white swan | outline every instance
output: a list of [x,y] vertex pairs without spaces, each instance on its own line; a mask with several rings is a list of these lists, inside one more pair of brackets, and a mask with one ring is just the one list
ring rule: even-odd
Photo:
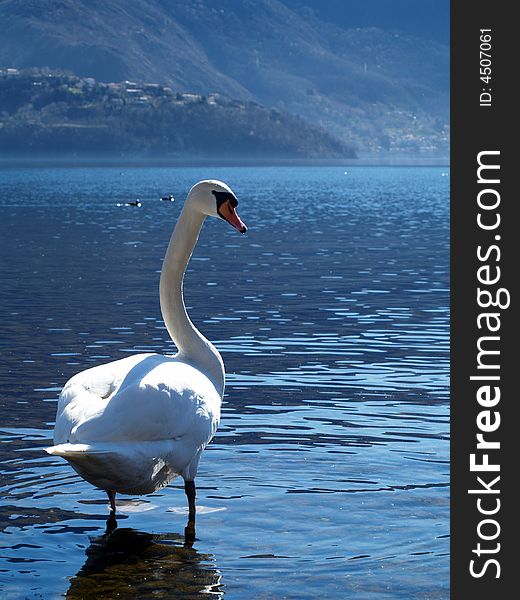
[[216,349],[194,326],[186,313],[182,289],[184,273],[206,216],[222,217],[243,234],[247,228],[235,212],[237,198],[225,183],[207,180],[199,182],[190,190],[166,252],[160,278],[160,302],[162,315],[168,332],[178,349],[176,356],[165,356],[152,353],[139,354],[88,369],[75,375],[66,383],[59,397],[53,446],[45,449],[50,454],[64,457],[85,480],[108,493],[112,514],[116,514],[115,494],[147,494],[161,488],[179,474],[184,478],[190,521],[195,519],[195,477],[201,454],[214,435],[220,419],[220,407],[225,385],[225,373],[222,358]]

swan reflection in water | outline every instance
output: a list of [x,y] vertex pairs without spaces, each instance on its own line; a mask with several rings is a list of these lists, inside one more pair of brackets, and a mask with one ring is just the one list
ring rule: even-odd
[[66,596],[69,600],[76,600],[126,598],[163,598],[196,599],[207,598],[208,594],[217,599],[222,598],[224,594],[220,573],[215,564],[214,555],[198,553],[193,547],[195,537],[193,527],[189,522],[184,537],[176,533],[160,534],[152,534],[129,528],[118,528],[116,520],[112,518],[107,521],[107,531],[101,536],[93,539],[86,552],[87,560],[80,570],[71,580],[69,589]]

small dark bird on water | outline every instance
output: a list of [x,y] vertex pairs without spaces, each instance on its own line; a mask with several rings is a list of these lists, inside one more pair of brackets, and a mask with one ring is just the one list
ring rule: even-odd
[[141,207],[142,205],[140,200],[138,198],[137,200],[124,203],[117,203],[118,208],[119,207],[124,206],[132,206]]

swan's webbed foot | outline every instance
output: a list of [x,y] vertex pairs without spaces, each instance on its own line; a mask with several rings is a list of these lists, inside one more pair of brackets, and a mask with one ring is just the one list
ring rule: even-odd
[[195,505],[196,493],[195,481],[185,481],[185,492],[188,500],[189,516],[189,521],[195,521],[196,507]]

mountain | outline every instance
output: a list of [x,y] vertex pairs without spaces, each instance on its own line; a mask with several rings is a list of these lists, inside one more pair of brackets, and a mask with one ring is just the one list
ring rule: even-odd
[[78,75],[106,82],[133,80],[166,84],[176,91],[204,94],[214,92],[243,101],[252,101],[300,116],[323,127],[343,141],[356,146],[361,154],[382,152],[446,154],[448,146],[449,98],[449,48],[440,38],[409,27],[404,31],[385,26],[385,21],[374,19],[375,26],[357,26],[360,21],[359,10],[349,24],[350,0],[340,3],[334,2],[327,13],[313,1],[243,0],[0,0],[0,65],[20,68],[33,66],[69,69]]
[[169,88],[155,83],[139,85],[132,82],[106,83],[53,71],[33,69],[25,70],[0,70],[0,155],[74,154],[79,155],[178,158],[260,159],[285,158],[351,158],[355,156],[351,148],[324,130],[295,116],[248,101],[231,100],[214,93],[207,96],[191,93],[175,93]]
[[394,31],[437,41],[448,45],[450,41],[450,0],[365,0],[361,2],[356,0],[281,0],[287,5],[297,11],[312,9],[320,19],[348,28],[357,28],[376,27],[389,31]]

